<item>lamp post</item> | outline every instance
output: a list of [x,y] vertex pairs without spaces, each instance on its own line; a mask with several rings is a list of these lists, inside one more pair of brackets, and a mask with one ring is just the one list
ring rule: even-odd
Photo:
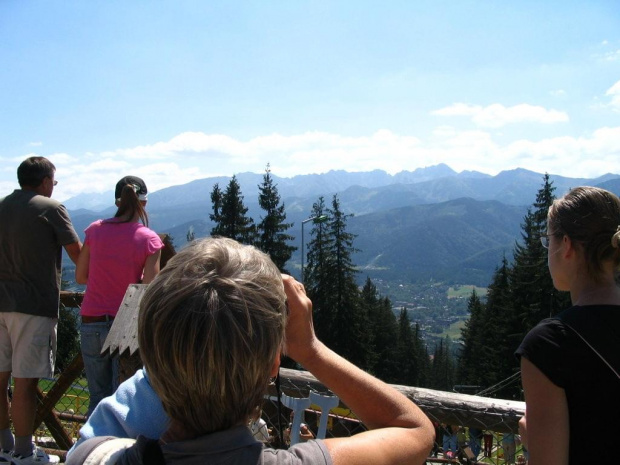
[[305,223],[312,221],[314,223],[323,223],[328,220],[328,215],[318,215],[320,216],[311,217],[306,219],[302,221],[301,226],[301,282],[304,283],[304,227]]

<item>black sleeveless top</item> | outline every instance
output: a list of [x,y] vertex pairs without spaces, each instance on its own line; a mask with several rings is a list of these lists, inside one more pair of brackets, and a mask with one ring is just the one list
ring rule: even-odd
[[620,380],[612,370],[571,328],[579,332],[607,361],[620,374],[620,306],[574,306],[564,311],[554,318],[545,319],[529,332],[516,352],[517,357],[525,357],[539,369],[552,382],[565,391],[568,405],[570,429],[569,444],[569,464],[576,465],[597,463],[601,458],[600,454],[610,446],[605,438],[607,426],[620,417]]

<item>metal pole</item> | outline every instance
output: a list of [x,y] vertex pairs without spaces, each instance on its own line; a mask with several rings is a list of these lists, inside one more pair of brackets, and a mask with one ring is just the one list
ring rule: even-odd
[[302,235],[301,240],[301,282],[303,285],[304,279],[304,224],[309,220],[304,220],[303,222],[302,220],[301,235]]

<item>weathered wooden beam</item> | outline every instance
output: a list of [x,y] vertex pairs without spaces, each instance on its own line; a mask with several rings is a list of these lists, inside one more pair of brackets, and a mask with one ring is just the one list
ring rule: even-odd
[[135,354],[138,350],[138,324],[139,304],[148,285],[144,284],[131,284],[128,288],[122,302],[103,347],[102,352],[108,352],[111,354],[125,355],[126,351],[129,355]]
[[87,420],[87,416],[80,414],[74,414],[62,412],[57,412],[57,414],[58,418],[64,421],[65,421],[84,424]]
[[[68,435],[58,417],[53,410],[48,410],[46,411],[41,411],[40,413],[45,424],[48,430],[54,439],[59,448],[67,450],[73,446],[73,439]],[[40,401],[42,401],[46,398],[40,388],[37,388],[37,396]]]
[[81,352],[78,352],[74,359],[61,374],[47,394],[39,399],[41,402],[38,407],[34,425],[35,431],[48,415],[55,407],[59,400],[63,397],[74,382],[82,373],[84,366]]
[[[455,424],[502,432],[517,432],[519,418],[524,414],[525,404],[520,402],[419,388],[396,385],[394,387],[413,401],[432,419],[442,423]],[[138,355],[137,325],[140,301],[147,287],[146,285],[132,284],[128,289],[104,346],[103,350],[113,354],[118,353],[123,359],[133,355],[135,360],[126,364],[128,368],[123,377],[131,376],[133,370],[140,366]],[[326,388],[321,384],[308,372],[285,369],[281,369],[282,390],[290,396],[307,396],[310,389],[323,393],[327,392]]]
[[[499,432],[516,432],[518,428],[518,421],[525,412],[525,403],[521,402],[455,393],[398,385],[391,385],[397,390],[413,401],[432,419],[441,423],[454,424],[491,430]],[[282,368],[280,372],[282,391],[289,395],[298,397],[307,396],[310,390],[314,390],[320,393],[327,393],[326,389],[313,375],[306,371],[300,371]],[[340,408],[347,408],[342,402]]]

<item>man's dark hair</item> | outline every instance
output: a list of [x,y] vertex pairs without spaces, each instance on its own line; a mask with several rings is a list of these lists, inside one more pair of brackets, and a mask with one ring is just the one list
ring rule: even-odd
[[17,173],[18,181],[21,187],[27,187],[38,188],[46,177],[52,178],[56,169],[52,162],[43,157],[29,157],[18,166]]

